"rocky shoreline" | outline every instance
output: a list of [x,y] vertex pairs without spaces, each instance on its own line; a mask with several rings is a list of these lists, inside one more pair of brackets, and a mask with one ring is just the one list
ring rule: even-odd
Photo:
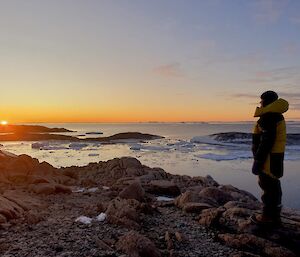
[[[20,141],[57,141],[80,142],[97,142],[105,144],[112,144],[120,142],[123,140],[136,140],[138,141],[160,139],[164,137],[156,135],[142,133],[138,132],[131,132],[117,133],[117,134],[105,137],[85,138],[81,138],[74,136],[57,134],[53,134],[53,132],[58,132],[61,129],[57,129],[58,131],[54,129],[51,133],[45,132],[31,132],[26,130],[25,132],[16,132],[8,133],[0,132],[0,142],[4,142],[13,141],[17,142]],[[63,129],[62,129],[61,133],[64,132]],[[71,130],[66,132],[72,132]]]
[[284,208],[282,215],[283,225],[275,228],[259,227],[250,223],[249,216],[261,210],[261,203],[249,193],[229,185],[220,185],[211,177],[195,177],[172,175],[159,168],[150,168],[140,163],[137,159],[128,157],[117,158],[104,162],[92,163],[83,167],[55,168],[49,164],[24,155],[16,156],[0,150],[0,255],[5,257],[20,256],[100,256],[137,257],[230,256],[300,256],[300,212]]

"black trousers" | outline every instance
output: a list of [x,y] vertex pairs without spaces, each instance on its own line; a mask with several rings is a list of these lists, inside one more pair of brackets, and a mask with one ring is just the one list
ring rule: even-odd
[[281,184],[279,179],[275,179],[267,175],[268,174],[261,173],[259,176],[259,185],[263,191],[261,199],[263,203],[263,214],[269,217],[276,218],[280,216],[281,208],[281,203],[282,195]]

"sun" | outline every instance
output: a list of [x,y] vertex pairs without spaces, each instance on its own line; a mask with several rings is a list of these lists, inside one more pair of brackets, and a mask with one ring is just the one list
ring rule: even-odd
[[7,125],[9,123],[7,121],[3,120],[1,121],[1,125]]

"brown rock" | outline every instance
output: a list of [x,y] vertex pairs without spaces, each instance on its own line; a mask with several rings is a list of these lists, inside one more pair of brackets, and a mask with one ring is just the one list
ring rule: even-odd
[[180,190],[178,186],[174,183],[170,181],[166,180],[154,180],[150,182],[149,187],[147,190],[148,192],[159,195],[177,196],[180,194]]
[[168,231],[166,231],[165,236],[165,240],[167,245],[167,249],[170,250],[174,248],[174,245],[172,240],[171,233]]
[[133,182],[133,183],[126,187],[120,192],[119,197],[123,198],[124,199],[134,199],[138,201],[142,201],[144,200],[144,196],[145,194],[144,190],[139,182]]
[[117,197],[110,202],[106,211],[107,217],[108,222],[115,224],[122,225],[129,228],[139,228],[139,220],[140,222],[139,215],[139,210],[140,204],[137,200],[131,199],[122,199],[118,197]]
[[255,253],[262,254],[263,256],[276,257],[283,257],[281,256],[290,257],[296,257],[296,255],[288,249],[278,245],[268,240],[249,234],[241,234],[237,235],[231,234],[219,234],[217,237],[227,245],[234,248],[252,251],[253,251],[254,249]]
[[55,187],[55,193],[63,193],[68,194],[72,193],[72,189],[70,187],[59,184],[56,184]]
[[205,203],[199,203],[189,202],[184,205],[183,210],[188,213],[199,213],[206,209],[212,208],[214,207],[210,205]]
[[45,195],[54,194],[56,190],[55,184],[45,183],[41,183],[39,184],[31,185],[30,190],[31,188],[31,191],[37,194],[43,194]]
[[214,187],[206,187],[208,188],[204,188],[199,194],[199,196],[205,198],[209,198],[213,199],[219,203],[221,205],[225,204],[226,202],[234,200],[232,196],[228,193],[218,188]]
[[7,220],[15,219],[21,217],[24,212],[24,209],[20,206],[14,202],[9,200],[6,198],[2,196],[0,196],[0,214],[6,218],[3,218],[2,216],[2,222],[4,222]]
[[47,205],[39,200],[38,198],[34,197],[25,192],[14,190],[6,190],[3,194],[4,197],[9,200],[15,203],[19,206],[24,210],[26,211],[34,209],[38,209],[45,208]]
[[122,251],[129,255],[131,257],[161,257],[161,254],[154,244],[154,243],[144,236],[135,231],[131,231],[119,238],[119,240],[116,245],[118,250]]
[[222,214],[225,210],[225,208],[221,207],[217,208],[214,208],[203,210],[199,217],[200,218],[199,222],[202,226],[203,225],[210,227],[217,227],[219,224],[219,220]]
[[200,199],[199,195],[196,192],[187,190],[187,191],[183,193],[175,199],[175,205],[179,207],[179,208],[183,208],[186,203],[193,202],[198,202]]

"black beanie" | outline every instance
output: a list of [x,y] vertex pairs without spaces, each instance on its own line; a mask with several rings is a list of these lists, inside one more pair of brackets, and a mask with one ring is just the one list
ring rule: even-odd
[[263,105],[266,106],[270,104],[278,99],[278,94],[276,92],[269,90],[271,91],[267,91],[262,94],[260,98],[263,100]]

